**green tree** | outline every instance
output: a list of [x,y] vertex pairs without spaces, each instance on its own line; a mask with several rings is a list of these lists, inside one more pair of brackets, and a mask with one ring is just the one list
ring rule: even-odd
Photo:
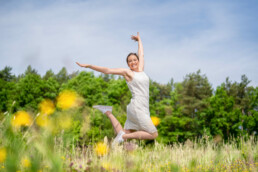
[[157,138],[161,141],[168,144],[169,143],[178,142],[176,141],[183,142],[188,138],[192,138],[197,135],[196,134],[196,130],[192,130],[192,123],[193,119],[188,116],[184,115],[182,111],[183,111],[183,105],[179,103],[181,96],[178,92],[182,92],[183,88],[182,83],[174,83],[173,88],[174,88],[170,93],[170,101],[166,103],[170,103],[170,109],[166,109],[170,112],[165,115],[165,117],[162,117],[160,125],[158,127],[159,134],[161,137]]
[[126,106],[129,104],[131,96],[131,94],[126,83],[125,79],[120,78],[118,79],[110,79],[108,83],[107,90],[106,90],[107,92],[108,104],[113,105],[117,105],[121,106],[124,110],[126,110]]
[[222,85],[225,89],[226,90],[228,95],[233,97],[234,101],[235,101],[234,110],[235,110],[239,111],[241,115],[241,119],[240,120],[242,132],[251,134],[252,133],[257,133],[257,124],[258,118],[257,113],[258,107],[257,90],[253,87],[248,85],[251,81],[248,79],[246,75],[242,75],[241,78],[241,82],[239,83],[230,81],[228,77],[226,80]]
[[244,114],[242,122],[243,122],[243,126],[242,130],[245,131],[246,131],[247,134],[256,134],[257,136],[258,120],[258,87],[250,89],[249,89],[247,93],[250,100],[249,107],[248,106],[248,111],[242,112]]
[[13,100],[13,95],[15,87],[15,83],[13,82],[8,82],[2,79],[0,79],[0,112],[4,112],[10,109],[11,104],[12,106],[13,101],[12,98]]
[[200,114],[200,117],[199,121],[203,128],[202,133],[206,132],[206,134],[214,136],[219,135],[227,139],[231,136],[237,136],[241,134],[241,130],[240,130],[239,126],[241,126],[241,112],[237,109],[234,108],[235,102],[233,97],[228,95],[227,94],[226,90],[222,87],[221,86],[216,89],[215,95],[211,97],[209,101],[210,103],[210,107],[204,112]]
[[14,94],[15,83],[14,78],[15,80],[15,75],[11,75],[13,74],[11,72],[12,68],[7,66],[2,70],[0,72],[0,111],[4,112],[8,110],[9,110],[10,107],[12,103],[12,98]]
[[91,106],[95,104],[108,104],[107,89],[108,83],[104,81],[101,77],[95,77],[93,73],[94,72],[87,72],[83,71],[77,76],[71,79],[65,84],[63,85],[61,89],[72,89],[84,97],[86,105],[89,106]]
[[200,71],[199,69],[196,73],[192,73],[187,75],[182,83],[182,89],[178,90],[178,94],[181,96],[178,99],[178,103],[182,105],[183,105],[183,109],[182,113],[187,116],[193,118],[195,118],[199,112],[200,112],[206,108],[208,104],[206,100],[212,95],[212,88],[209,82],[208,83],[208,78],[204,75],[200,75]]
[[68,73],[65,67],[63,67],[56,75],[56,79],[59,83],[61,86],[62,84],[67,82],[69,78]]
[[44,80],[48,80],[50,77],[54,78],[55,76],[54,72],[50,69],[50,70],[47,71],[43,77]]
[[2,70],[0,72],[0,79],[3,79],[1,80],[9,82],[12,81],[15,77],[15,75],[12,75],[11,72],[12,68],[8,66],[7,66]]
[[[182,142],[189,138],[193,138],[199,134],[200,127],[199,123],[200,117],[200,113],[204,111],[208,106],[208,100],[212,95],[212,89],[210,84],[206,76],[200,74],[200,69],[196,73],[192,73],[187,75],[182,83],[175,83],[170,92],[170,100],[165,102],[171,106],[170,111],[171,116],[169,114],[163,118],[159,128],[160,133],[166,143],[169,142],[179,141]],[[155,108],[157,109],[163,106],[159,104],[155,104],[160,106]]]
[[39,103],[43,98],[44,93],[42,88],[44,84],[40,76],[34,73],[27,73],[24,78],[21,78],[19,82],[17,84],[15,92],[16,92],[14,99],[17,103],[16,104],[16,108],[24,108],[28,109],[33,110],[37,109]]
[[253,88],[249,87],[248,86],[248,85],[251,81],[244,75],[242,75],[241,78],[241,82],[239,83],[236,82],[232,83],[227,76],[225,83],[222,83],[222,85],[226,90],[228,95],[232,96],[234,98],[235,102],[235,104],[236,108],[240,108],[241,110],[246,111],[248,108],[250,101],[250,100],[247,93],[248,93],[249,90]]
[[38,74],[37,70],[32,68],[31,65],[29,65],[26,70],[25,73],[25,75],[33,74],[38,75]]
[[149,103],[151,116],[152,115],[160,117],[165,117],[163,116],[167,115],[171,114],[171,110],[170,101],[171,96],[170,94],[173,88],[173,80],[170,82],[166,84],[160,84],[151,80],[150,79],[150,83],[149,96],[150,94]]
[[53,77],[49,77],[47,80],[43,80],[43,84],[41,88],[43,92],[43,93],[42,97],[54,100],[58,95],[59,91],[60,85],[57,80]]

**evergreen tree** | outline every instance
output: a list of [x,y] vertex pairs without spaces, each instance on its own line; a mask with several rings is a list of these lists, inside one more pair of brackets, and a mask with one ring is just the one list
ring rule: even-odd
[[258,107],[257,104],[258,104],[257,93],[256,89],[251,86],[247,86],[251,81],[245,76],[247,75],[242,75],[241,77],[241,81],[240,83],[236,82],[231,82],[227,76],[225,83],[222,83],[222,87],[224,87],[227,92],[228,95],[233,97],[234,101],[235,101],[234,110],[238,110],[239,111],[241,115],[241,119],[240,124],[241,122],[240,129],[241,127],[243,133],[248,133],[250,134],[254,132],[257,133],[257,129],[255,129],[255,127],[257,128],[257,123],[258,119],[257,112]]
[[55,74],[54,73],[51,69],[47,71],[43,77],[44,80],[47,80],[51,77],[55,77]]
[[193,138],[199,134],[200,128],[200,115],[208,106],[208,100],[212,95],[212,89],[210,85],[206,76],[200,74],[200,69],[196,73],[192,73],[187,75],[182,83],[178,83],[174,84],[174,90],[171,91],[170,94],[171,97],[169,102],[171,106],[171,115],[166,116],[162,120],[160,127],[161,134],[165,142],[184,141],[187,139]]
[[34,69],[30,66],[32,65],[29,65],[26,70],[25,73],[25,75],[33,74],[38,75],[37,71],[35,70],[37,69]]
[[12,75],[11,72],[12,68],[7,66],[2,70],[0,72],[0,112],[4,112],[8,110],[9,110],[10,107],[12,103],[12,98],[14,94],[13,94],[15,86],[15,80],[14,82],[15,76],[16,75]]
[[257,135],[258,133],[257,128],[258,130],[258,87],[248,90],[248,97],[250,98],[249,109],[248,107],[248,112],[244,114],[242,122],[243,122],[243,126],[242,127],[243,131],[247,133],[248,134],[253,134]]
[[56,78],[60,85],[62,85],[62,84],[67,82],[69,78],[67,71],[65,67],[64,67],[56,74]]
[[183,109],[182,113],[187,116],[193,118],[195,118],[197,114],[207,107],[208,104],[206,100],[212,95],[212,88],[206,76],[201,74],[200,70],[199,69],[196,73],[192,73],[187,75],[182,83],[182,89],[177,91],[180,96],[178,99],[178,103],[182,105],[183,105]]
[[8,82],[14,79],[15,77],[15,76],[11,74],[11,72],[12,68],[8,66],[7,66],[2,70],[0,72],[0,79],[1,79]]

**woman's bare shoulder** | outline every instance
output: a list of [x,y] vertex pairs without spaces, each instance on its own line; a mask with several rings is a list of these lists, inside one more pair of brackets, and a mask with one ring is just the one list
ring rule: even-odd
[[130,74],[133,75],[133,71],[130,69],[125,69],[126,73],[130,75]]
[[133,71],[129,69],[125,69],[126,73],[127,74],[123,77],[127,80],[125,81],[129,81],[128,82],[132,80],[134,75]]

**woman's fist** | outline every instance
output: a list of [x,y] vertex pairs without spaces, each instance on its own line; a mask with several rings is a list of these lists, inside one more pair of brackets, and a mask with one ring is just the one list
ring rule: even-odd
[[140,38],[139,33],[140,32],[137,32],[137,36],[132,35],[131,38],[132,40],[139,41]]

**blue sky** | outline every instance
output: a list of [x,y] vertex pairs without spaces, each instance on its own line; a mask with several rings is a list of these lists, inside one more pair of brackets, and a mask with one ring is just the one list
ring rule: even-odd
[[140,32],[143,43],[145,58],[145,71],[152,80],[165,84],[172,78],[177,82],[181,82],[187,74],[201,70],[208,78],[213,87],[220,85],[228,77],[233,81],[239,81],[243,73],[252,81],[249,85],[258,86],[258,1],[252,0],[245,1],[241,0],[222,1],[190,0],[160,1],[138,0],[77,0],[73,1],[63,0],[46,0],[42,1],[24,0],[0,0],[0,69],[10,65],[16,75],[24,72],[29,64],[43,76],[48,69],[52,69],[56,74],[64,65],[69,72],[85,70],[76,66],[75,61],[113,68],[128,68],[125,59],[128,53],[137,51],[137,44],[130,39],[130,35]]

